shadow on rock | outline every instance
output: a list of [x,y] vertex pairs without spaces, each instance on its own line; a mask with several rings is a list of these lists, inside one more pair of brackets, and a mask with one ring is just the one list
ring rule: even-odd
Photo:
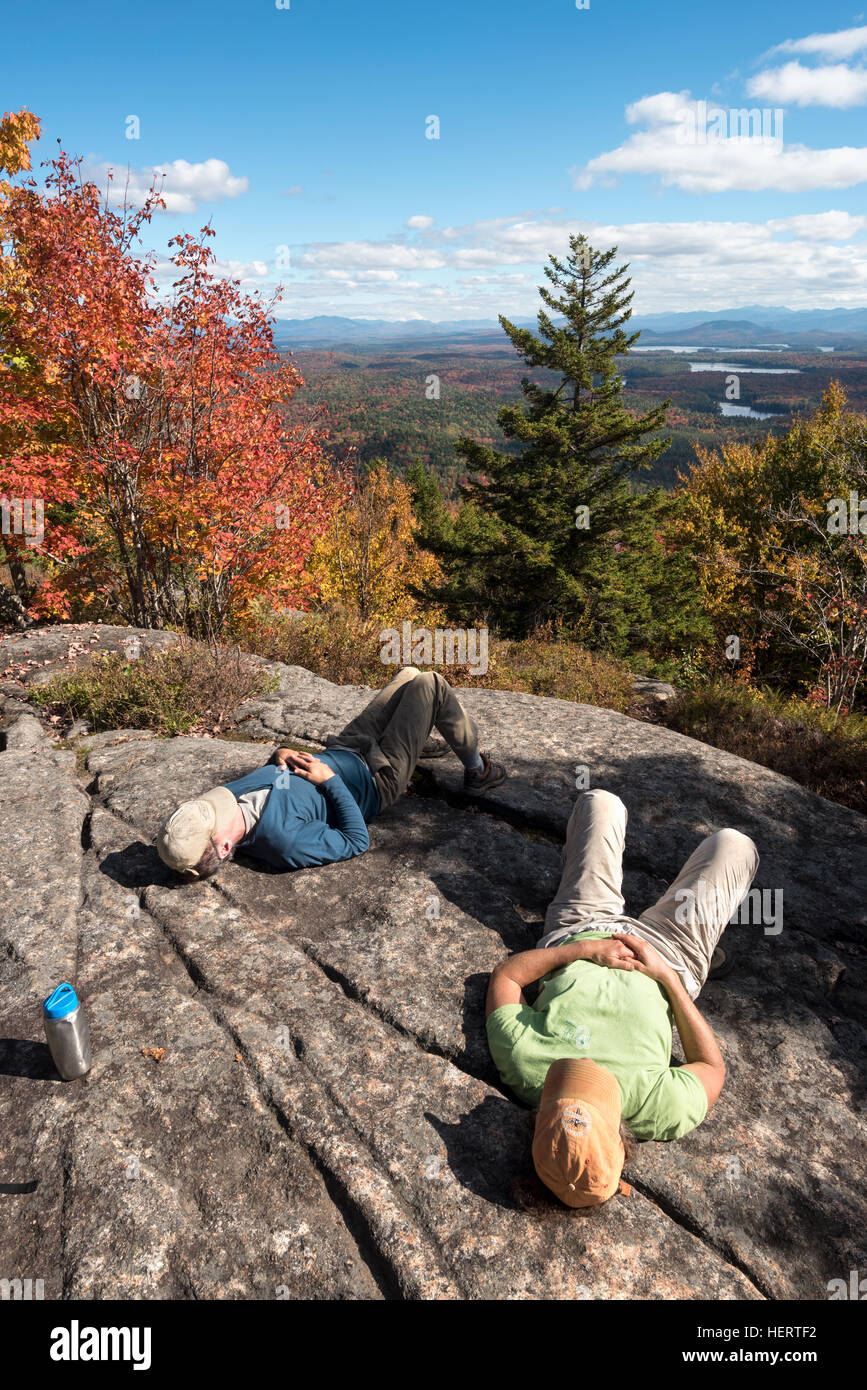
[[135,891],[154,886],[180,888],[187,886],[179,877],[162,862],[154,846],[141,841],[130,842],[123,850],[108,852],[100,862],[100,871],[123,887]]
[[488,973],[477,973],[467,977],[464,1001],[462,1008],[462,1029],[466,1044],[462,1051],[455,1054],[449,1058],[456,1066],[496,1089],[502,1089],[502,1085],[488,1047],[485,1020],[485,1001],[489,977]]
[[544,1189],[533,1171],[531,1155],[533,1116],[504,1098],[490,1096],[453,1124],[430,1112],[425,1112],[425,1118],[439,1134],[447,1150],[450,1171],[460,1184],[492,1204],[508,1210],[525,1210],[536,1199],[544,1201]]
[[0,1038],[0,1075],[15,1076],[38,1080],[62,1082],[62,1080],[55,1066],[47,1044],[35,1041],[9,1038]]

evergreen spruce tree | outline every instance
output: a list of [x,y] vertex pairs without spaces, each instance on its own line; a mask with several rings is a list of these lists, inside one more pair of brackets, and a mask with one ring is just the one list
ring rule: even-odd
[[[538,335],[499,316],[502,327],[528,366],[554,372],[559,380],[550,385],[523,379],[524,404],[503,407],[497,416],[503,435],[520,446],[519,454],[506,454],[463,437],[455,448],[466,463],[469,481],[460,489],[471,525],[454,524],[450,534],[430,535],[425,542],[438,554],[451,582],[436,595],[452,609],[486,614],[502,635],[520,637],[552,619],[590,645],[621,653],[652,643],[654,626],[677,628],[679,597],[664,581],[665,552],[658,529],[664,502],[661,492],[637,494],[628,480],[651,466],[669,445],[661,435],[669,401],[639,417],[624,409],[617,358],[627,353],[640,334],[626,332],[632,298],[625,266],[613,267],[617,247],[600,253],[582,236],[571,236],[567,261],[551,256],[544,272],[552,288],[539,287],[546,308],[538,312]],[[696,611],[687,605],[682,617],[688,626]]]
[[488,590],[489,579],[487,553],[497,544],[499,532],[495,520],[482,512],[471,502],[465,502],[457,509],[448,506],[439,480],[425,463],[415,462],[406,471],[405,478],[411,492],[417,544],[435,554],[446,576],[445,582],[413,592],[420,602],[437,603],[445,608],[451,622],[472,626],[478,622],[487,622],[494,609],[494,594]]

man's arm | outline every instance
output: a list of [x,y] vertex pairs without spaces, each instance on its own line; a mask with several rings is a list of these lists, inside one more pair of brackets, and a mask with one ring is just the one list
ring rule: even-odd
[[311,867],[349,859],[365,852],[370,843],[368,830],[359,806],[340,776],[327,764],[307,752],[280,747],[271,758],[274,763],[318,787],[320,791],[332,804],[337,824],[335,829],[320,822],[303,826],[294,836],[290,853],[285,856],[285,862],[292,868]]
[[527,1004],[522,991],[525,986],[538,980],[547,974],[579,959],[585,959],[610,968],[636,969],[634,952],[616,937],[573,942],[558,946],[531,950],[519,953],[499,963],[490,976],[486,1004],[486,1018],[496,1009],[507,1004]]
[[625,934],[618,939],[629,945],[637,959],[635,969],[655,979],[666,990],[687,1060],[684,1069],[697,1075],[706,1090],[709,1111],[722,1091],[725,1079],[725,1065],[711,1028],[685,990],[677,972],[665,963],[659,952],[641,939],[630,934]]

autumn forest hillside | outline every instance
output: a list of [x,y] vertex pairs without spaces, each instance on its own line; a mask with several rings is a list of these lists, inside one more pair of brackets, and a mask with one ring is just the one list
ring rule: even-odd
[[[325,410],[331,446],[337,454],[350,448],[363,463],[381,456],[399,473],[416,460],[429,465],[452,494],[461,475],[453,443],[464,434],[510,449],[499,433],[496,415],[502,402],[519,400],[521,378],[528,373],[505,339],[496,344],[486,334],[482,343],[464,340],[415,346],[376,343],[291,351],[306,383],[298,398],[299,409]],[[670,447],[643,481],[670,487],[695,461],[695,445],[712,448],[724,443],[755,441],[768,433],[783,433],[797,413],[815,410],[832,379],[842,382],[852,408],[867,412],[867,342],[830,353],[817,350],[751,350],[741,361],[753,370],[741,378],[738,404],[768,418],[722,415],[719,406],[725,399],[725,373],[690,371],[690,361],[712,366],[738,358],[736,352],[693,348],[688,355],[666,352],[634,353],[619,364],[626,379],[625,406],[640,412],[665,399],[673,400],[665,421]],[[426,395],[430,375],[440,378],[439,400]]]
[[[664,345],[647,352],[631,322],[634,290],[618,250],[573,233],[565,253],[548,255],[536,321],[500,319],[500,336],[287,352],[278,316],[285,289],[266,301],[220,271],[211,248],[212,227],[166,237],[169,288],[146,244],[170,224],[154,220],[165,203],[155,186],[137,208],[115,207],[62,149],[34,175],[30,149],[41,123],[24,109],[0,120],[0,623],[22,631],[44,622],[99,622],[178,631],[193,647],[162,679],[124,662],[95,667],[100,678],[45,692],[52,718],[103,720],[105,705],[163,729],[167,709],[153,711],[155,692],[164,692],[173,728],[214,720],[226,701],[206,690],[239,648],[307,667],[340,683],[384,684],[390,675],[387,634],[406,625],[413,637],[401,661],[438,662],[453,683],[484,683],[663,717],[634,703],[633,677],[657,677],[675,684],[664,718],[686,732],[764,761],[853,806],[867,807],[867,387],[859,348]],[[433,632],[484,634],[485,664],[433,655]]]

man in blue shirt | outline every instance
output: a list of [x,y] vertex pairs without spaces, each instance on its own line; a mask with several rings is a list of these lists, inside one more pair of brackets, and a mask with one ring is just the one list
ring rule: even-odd
[[157,849],[165,863],[190,880],[212,877],[240,846],[244,852],[280,868],[298,869],[349,859],[369,848],[368,824],[403,794],[432,730],[436,728],[464,765],[464,792],[477,797],[499,785],[506,778],[506,770],[478,749],[478,729],[443,676],[407,666],[337,735],[328,737],[328,751],[319,756],[286,748],[278,748],[265,766],[181,805],[164,824],[157,838]]

